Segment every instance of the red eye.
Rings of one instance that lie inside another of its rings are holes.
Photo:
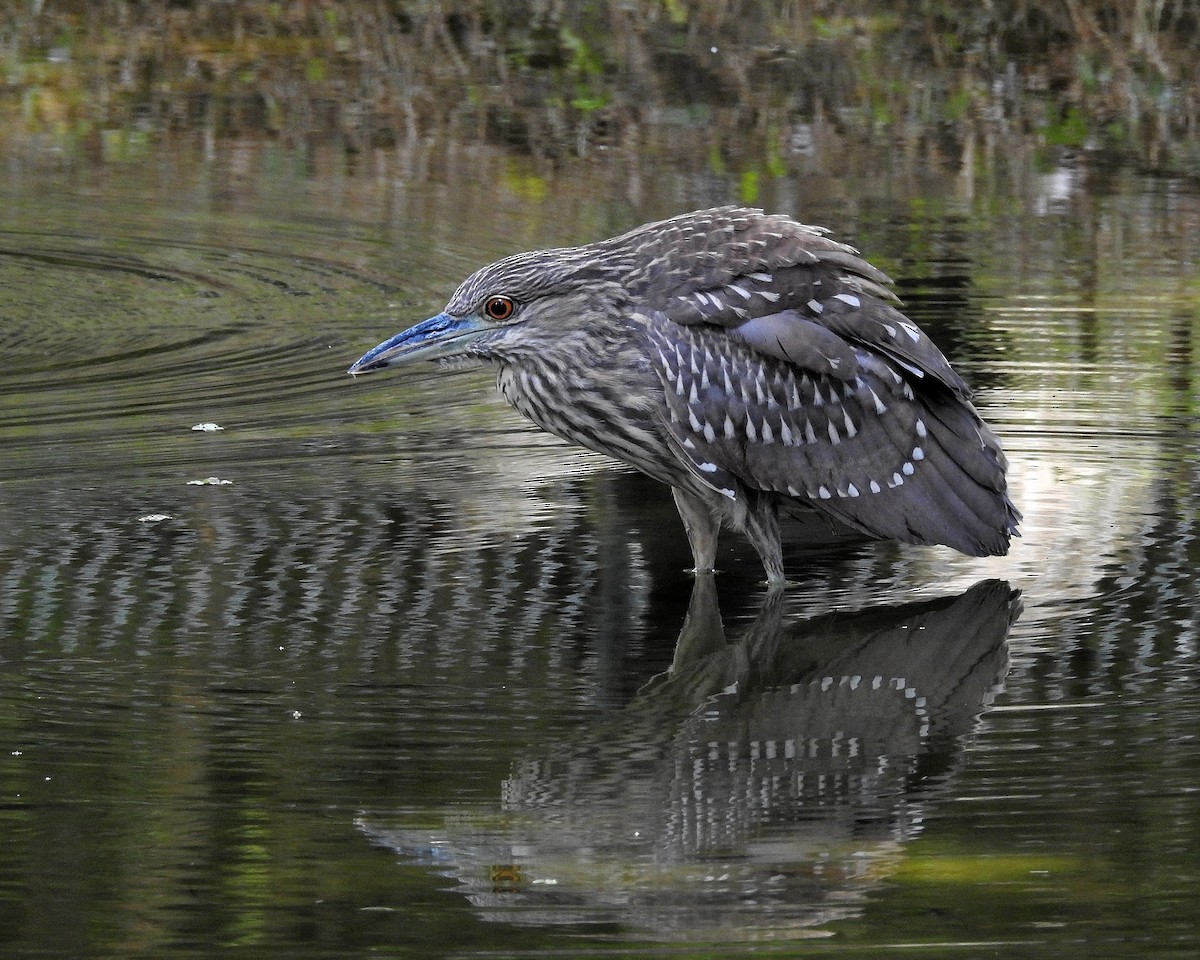
[[[511,298],[504,296],[494,296],[487,299],[484,304],[483,311],[488,318],[498,321],[503,321],[510,318],[516,310],[516,304]]]

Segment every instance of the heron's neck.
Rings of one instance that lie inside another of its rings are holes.
[[[631,342],[606,340],[598,336],[582,336],[559,341],[537,352],[524,343],[519,351],[491,351],[490,360],[498,365],[497,386],[507,402],[525,417],[556,436],[636,465],[658,444],[654,397],[662,394],[655,374],[639,362],[641,353]]]

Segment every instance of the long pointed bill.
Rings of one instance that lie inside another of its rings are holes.
[[[350,367],[348,372],[352,375],[367,373],[419,360],[431,360],[461,354],[469,342],[490,329],[475,316],[456,317],[446,313],[441,313],[397,334],[366,353]]]

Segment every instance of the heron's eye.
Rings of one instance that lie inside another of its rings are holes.
[[[516,310],[516,304],[511,298],[504,296],[493,296],[486,300],[483,307],[484,314],[492,320],[501,321],[509,319]]]

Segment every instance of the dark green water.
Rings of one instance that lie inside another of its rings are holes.
[[[884,543],[789,559],[796,587],[767,607],[751,553],[727,536],[715,596],[692,594],[683,535],[666,490],[533,431],[502,406],[485,371],[349,379],[343,371],[366,347],[436,310],[461,276],[503,252],[601,237],[646,219],[728,199],[728,184],[671,171],[645,174],[638,202],[586,163],[535,182],[516,163],[482,154],[456,172],[406,176],[323,170],[268,151],[247,161],[108,168],[96,173],[9,172],[0,207],[0,952],[9,957],[253,956],[776,955],[1013,957],[1194,956],[1200,948],[1200,653],[1197,649],[1197,358],[1200,197],[1193,182],[1068,166],[992,196],[963,195],[960,183],[778,181],[761,203],[834,228],[898,278],[909,312],[944,345],[1007,446],[1024,535],[1007,558],[984,561]]]

